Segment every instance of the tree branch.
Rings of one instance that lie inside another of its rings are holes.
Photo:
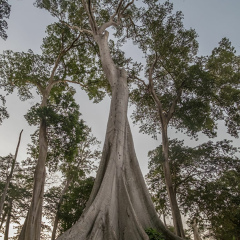
[[[94,15],[93,17],[92,7],[91,0],[87,0],[87,2],[84,0],[82,0],[83,5],[88,15],[89,20],[91,28],[92,28],[92,32],[93,34],[97,34],[98,32],[98,28]]]
[[[55,84],[63,82],[67,82],[77,84],[81,86],[82,87],[83,87],[87,88],[88,86],[80,82],[70,80],[66,79],[64,79],[60,80],[54,81],[54,85]]]
[[[61,51],[56,60],[54,66],[52,70],[51,75],[49,79],[49,83],[46,89],[47,93],[48,94],[49,94],[53,86],[57,83],[58,83],[58,81],[54,81],[54,79],[55,73],[58,67],[62,57],[71,49],[75,46],[77,45],[74,45],[79,39],[81,35],[81,33],[79,33],[79,34],[71,43],[71,44],[66,47]],[[81,44],[83,44],[82,42]]]
[[[155,59],[153,64],[152,65],[149,70],[149,89],[155,103],[157,104],[158,110],[162,124],[166,119],[166,115],[165,117],[161,101],[159,99],[154,89],[153,84],[153,72],[157,62],[157,52],[155,55]]]
[[[65,25],[67,25],[70,29],[79,31],[81,33],[85,33],[93,35],[93,32],[89,30],[85,29],[81,29],[80,27],[76,26],[72,26],[68,24],[67,23],[62,21]]]
[[[120,11],[123,1],[124,0],[121,0],[119,3],[117,8],[116,9],[115,13],[111,16],[110,15],[110,20],[107,22],[103,24],[102,25],[99,29],[99,32],[102,33],[109,27],[112,26],[118,26],[120,22],[120,16],[119,18]],[[118,14],[118,21],[116,22],[115,23],[114,19]]]
[[[142,83],[145,87],[148,87],[148,85],[144,82],[145,81],[139,78],[140,77],[133,76],[129,76],[129,78],[137,80],[137,81]]]
[[[121,13],[121,14],[125,14],[124,13],[128,7],[134,3],[134,0],[133,0],[126,5]]]
[[[169,122],[173,115],[173,114],[175,111],[177,104],[179,101],[181,97],[182,93],[182,85],[177,92],[177,95],[173,101],[169,110],[167,114],[167,122]]]
[[[125,6],[123,10],[121,12],[121,9],[123,5],[123,0],[120,0],[120,1],[116,9],[115,13],[111,16],[109,21],[105,23],[99,28],[99,32],[102,33],[109,27],[112,26],[118,26],[120,24],[122,16],[127,8],[132,4],[134,3],[134,0],[133,0]],[[116,23],[114,20],[114,19],[117,15],[118,17],[118,19]]]

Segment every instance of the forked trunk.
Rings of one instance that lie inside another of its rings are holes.
[[[34,175],[34,182],[33,193],[30,207],[29,208],[27,216],[20,234],[18,240],[40,240],[41,223],[42,215],[42,207],[44,190],[45,176],[45,164],[47,156],[47,129],[46,122],[43,118],[41,121],[39,133],[39,153],[38,160]]]
[[[85,240],[89,239],[100,240],[134,240],[149,239],[144,230],[151,227],[163,232],[167,237],[167,239],[181,239],[168,231],[158,217],[145,184],[136,156],[131,133],[127,117],[128,99],[127,75],[125,70],[117,68],[111,60],[107,43],[107,33],[96,40],[99,45],[100,53],[104,71],[108,79],[112,89],[112,94],[111,105],[102,157],[102,158],[91,195],[84,212],[76,224],[57,239],[58,240],[68,239],[69,240]]]
[[[174,227],[176,235],[177,235],[184,238],[185,236],[181,216],[176,197],[176,194],[173,188],[172,179],[170,168],[169,160],[168,157],[169,145],[167,135],[167,125],[162,124],[162,137],[163,153],[164,161],[163,166],[165,181],[168,194],[170,203],[173,220]]]

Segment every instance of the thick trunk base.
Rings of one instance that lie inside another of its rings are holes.
[[[65,239],[72,240],[139,240],[147,240],[149,239],[144,230],[151,227],[163,232],[170,239],[180,239],[166,229],[162,222],[159,220],[147,189],[136,157],[131,133],[127,118],[128,92],[128,88],[126,83],[126,79],[120,71],[119,78],[113,88],[112,100],[105,141],[102,158],[93,189],[85,211],[76,224],[56,240],[61,240]]]

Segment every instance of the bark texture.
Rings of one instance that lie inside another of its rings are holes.
[[[182,87],[178,90],[176,98],[172,102],[171,106],[167,112],[164,111],[162,104],[154,88],[153,73],[156,66],[157,60],[157,55],[156,53],[155,60],[149,69],[149,89],[152,97],[156,105],[159,116],[160,123],[162,132],[162,137],[163,155],[164,161],[163,165],[164,175],[166,186],[169,198],[171,209],[172,214],[175,233],[179,236],[184,238],[185,236],[181,215],[178,205],[176,197],[176,192],[173,187],[171,171],[170,172],[169,155],[169,146],[167,128],[168,128],[168,124],[173,115],[177,104],[180,99],[182,92]]]
[[[30,207],[22,229],[18,239],[21,240],[40,240],[41,223],[42,215],[42,207],[44,190],[45,178],[45,164],[47,156],[47,128],[46,123],[44,119],[41,120],[41,121],[39,133],[39,155],[37,164],[34,175],[34,182],[33,193]]]
[[[165,181],[170,203],[173,220],[174,227],[176,235],[177,235],[184,238],[185,236],[181,216],[176,197],[176,193],[174,190],[173,186],[171,173],[170,168],[168,153],[169,151],[169,144],[167,134],[167,124],[162,124],[162,141],[164,160],[163,166],[164,172]]]
[[[144,230],[151,227],[163,232],[170,240],[177,239],[181,239],[168,231],[158,217],[147,189],[136,157],[131,133],[127,117],[128,99],[127,75],[125,70],[117,68],[112,61],[107,43],[107,33],[100,36],[95,36],[95,39],[99,46],[101,59],[104,71],[111,86],[112,90],[112,96],[109,116],[102,158],[91,195],[84,212],[76,224],[57,239],[58,240],[68,239],[69,240],[86,240],[90,239],[99,240],[145,240],[149,239]]]

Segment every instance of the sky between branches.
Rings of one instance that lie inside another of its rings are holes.
[[[198,34],[199,48],[199,55],[209,55],[212,49],[217,46],[219,41],[224,37],[228,37],[236,49],[238,54],[240,54],[240,30],[239,26],[240,18],[239,12],[240,6],[240,0],[172,0],[175,10],[181,10],[185,16],[184,23],[186,28],[194,28]],[[35,8],[33,5],[34,0],[8,0],[12,7],[10,18],[8,22],[9,29],[7,30],[8,38],[6,41],[0,39],[0,52],[10,49],[14,51],[26,51],[31,48],[35,53],[40,53],[40,48],[45,32],[46,26],[54,21],[53,17],[46,11]],[[0,128],[0,156],[7,156],[10,152],[14,153],[20,131],[24,129],[18,160],[22,160],[26,158],[26,145],[31,142],[30,135],[36,129],[29,127],[23,116],[32,105],[39,101],[39,97],[26,102],[21,102],[15,93],[7,98],[7,104],[10,118],[4,121]],[[92,129],[95,136],[103,143],[104,139],[110,102],[108,98],[98,104],[94,104],[88,100],[87,95],[76,86],[78,90],[76,97],[77,102],[80,106],[82,117]],[[143,174],[145,175],[148,171],[147,167],[148,163],[147,153],[160,144],[160,140],[156,141],[149,136],[138,133],[138,126],[132,126],[133,135],[136,151]],[[185,144],[193,146],[197,144],[194,140],[190,140],[181,134],[175,134],[175,131],[170,131],[169,137],[172,138],[186,139]],[[127,56],[131,56],[136,59],[140,58],[138,51],[133,48],[129,43],[123,48],[126,50]],[[218,139],[230,138],[221,126]],[[201,135],[199,139],[199,143],[207,140],[207,138]],[[236,146],[238,140],[234,140]],[[131,107],[128,112],[131,113]]]

